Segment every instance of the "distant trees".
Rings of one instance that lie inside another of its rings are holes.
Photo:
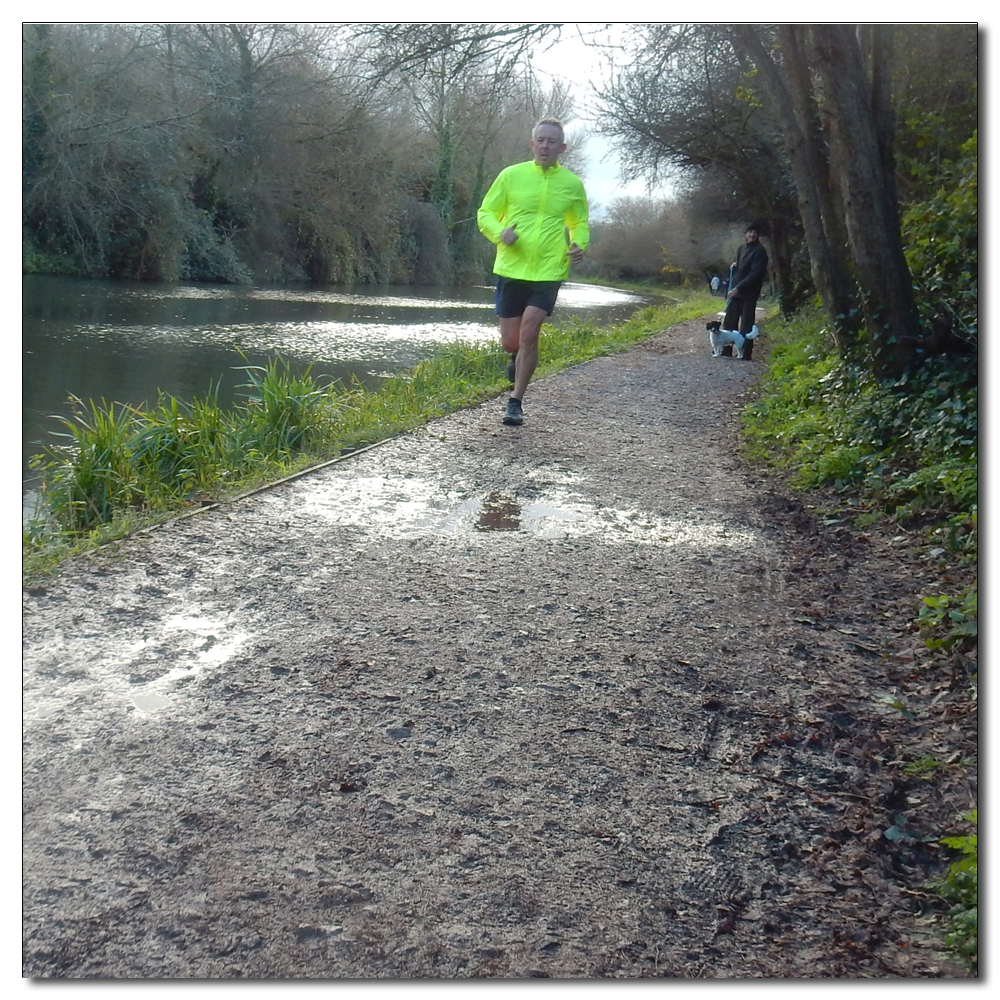
[[[356,282],[361,281],[434,282],[483,277],[490,250],[474,228],[475,209],[487,184],[501,167],[526,154],[530,123],[540,114],[571,111],[565,93],[541,91],[521,58],[524,49],[558,25],[406,25],[274,23],[25,24],[23,31],[23,239],[25,268],[147,280]]]
[[[593,241],[588,254],[600,266],[602,274],[614,280],[632,280],[651,279],[678,284],[689,278],[696,269],[695,255],[691,252],[692,242],[688,215],[682,203],[661,199],[625,197],[613,200],[604,217],[593,226]]]
[[[368,156],[373,144],[360,142],[363,122],[348,93],[330,88],[328,32],[301,25],[62,24],[25,26],[25,143],[30,172],[25,180],[24,219],[26,248],[58,266],[81,273],[158,280],[184,277],[220,281],[306,277],[310,261],[309,224],[311,211],[319,210],[336,218],[352,201],[339,184],[336,203],[324,203],[321,179],[309,168],[316,146],[337,144]]]
[[[157,276],[159,259],[171,267],[178,252],[177,236],[186,229],[197,231],[198,220],[192,207],[179,201],[172,181],[187,154],[174,138],[190,131],[190,114],[167,102],[163,76],[144,70],[152,48],[151,32],[143,29],[103,26],[27,25],[25,29],[24,90],[24,228],[28,244],[71,268],[94,274],[130,271],[138,275]]]

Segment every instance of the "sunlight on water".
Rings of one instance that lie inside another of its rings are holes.
[[[466,297],[444,296],[430,290],[426,296],[389,291],[379,294],[326,289],[177,286],[131,288],[121,290],[122,297],[156,300],[243,300],[274,302],[290,302],[398,308],[477,310],[492,309],[493,286],[483,285],[461,290],[466,294],[479,292],[483,301],[471,301]],[[643,302],[642,296],[622,289],[565,282],[560,290],[558,308],[589,308]]]
[[[465,309],[482,311],[490,308],[490,302],[472,302],[455,299],[412,297],[390,295],[374,296],[319,291],[295,293],[279,290],[270,291],[260,290],[253,293],[248,297],[261,300],[282,301],[317,302],[396,308],[443,309]]]
[[[162,350],[165,345],[188,347],[214,345],[222,348],[233,344],[250,353],[290,355],[307,360],[316,359],[356,362],[414,361],[426,357],[428,345],[434,344],[487,342],[496,337],[495,326],[484,323],[412,323],[404,325],[377,322],[357,323],[316,321],[309,322],[266,324],[231,324],[224,326],[167,326],[154,328],[133,326],[82,326],[66,333],[67,338],[81,333],[92,341],[128,342],[136,349]]]
[[[620,289],[591,285],[567,283],[560,289],[558,305],[579,308],[586,308],[616,304],[640,304],[645,300],[640,295]]]

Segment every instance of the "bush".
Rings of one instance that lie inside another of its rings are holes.
[[[769,331],[777,343],[771,354],[760,397],[748,407],[743,419],[749,455],[782,468],[795,469],[791,483],[800,489],[830,486],[842,491],[857,490],[867,502],[897,516],[920,512],[944,514],[970,513],[978,500],[978,390],[961,360],[940,356],[926,359],[913,374],[895,383],[880,382],[863,368],[836,355],[818,312],[774,323]]]
[[[975,970],[978,965],[978,835],[974,833],[943,838],[941,843],[950,848],[961,852],[962,857],[950,865],[947,873],[935,886],[939,894],[950,906],[946,919],[947,929],[945,940],[947,945],[971,964]],[[975,826],[978,822],[977,809],[962,817]]]
[[[957,162],[946,164],[941,185],[933,197],[910,207],[903,216],[902,225],[906,259],[918,292],[922,318],[930,326],[936,314],[947,319],[957,337],[972,344],[978,343],[978,253],[979,231],[978,180],[978,133],[961,147],[962,156]]]

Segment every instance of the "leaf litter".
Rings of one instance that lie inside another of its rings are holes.
[[[976,710],[959,661],[925,656],[909,621],[935,567],[917,573],[900,537],[857,533],[739,463],[736,415],[753,382],[754,365],[709,357],[703,322],[682,323],[628,353],[600,359],[532,385],[522,428],[501,427],[502,400],[467,410],[291,482],[126,540],[66,566],[58,580],[24,594],[24,976],[44,978],[960,978],[966,975],[941,949],[935,899],[925,884],[948,860],[937,841],[976,799]],[[941,761],[929,780],[904,766],[926,756]]]

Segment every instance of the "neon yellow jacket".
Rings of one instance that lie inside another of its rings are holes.
[[[500,173],[486,194],[477,215],[478,227],[482,234],[498,247],[493,272],[508,278],[535,281],[561,281],[569,276],[568,244],[573,243],[585,250],[590,240],[587,200],[582,182],[578,176],[557,163],[544,170],[532,160],[507,167]],[[503,230],[516,222],[518,238],[512,246],[502,243],[500,237]]]

